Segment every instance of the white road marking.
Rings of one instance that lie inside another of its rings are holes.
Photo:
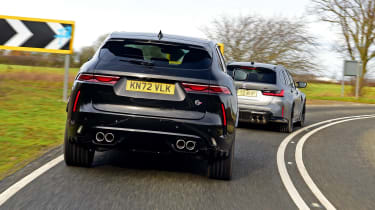
[[[301,133],[311,128],[325,123],[329,123],[338,120],[353,118],[358,117],[369,116],[373,116],[371,115],[361,115],[359,116],[353,116],[337,118],[324,121],[316,123],[306,127],[300,129],[292,133],[285,138],[281,143],[278,149],[277,154],[277,164],[279,173],[282,181],[289,195],[293,201],[299,209],[310,209],[297,190],[291,179],[289,174],[288,173],[285,162],[285,151],[289,142],[296,136]]]
[[[8,188],[0,194],[0,207],[10,198],[28,184],[47,171],[55,166],[59,163],[63,161],[64,159],[63,155],[61,155],[56,158],[50,161],[44,165],[37,169],[14,184]]]
[[[321,206],[317,203],[312,203],[311,205],[316,208],[321,208]]]
[[[358,120],[363,119],[374,118],[374,116],[371,117],[369,116],[365,117],[361,117],[342,120],[327,124],[323,126],[317,128],[309,132],[302,137],[299,141],[297,145],[295,155],[297,167],[303,179],[312,192],[325,208],[329,210],[334,210],[336,209],[333,205],[323,194],[319,189],[310,176],[307,171],[305,166],[303,162],[303,148],[304,144],[307,140],[310,137],[317,132],[328,127],[341,123],[348,122],[346,121]]]

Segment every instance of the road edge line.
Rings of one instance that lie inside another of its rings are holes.
[[[352,118],[333,122],[317,128],[311,131],[306,134],[298,141],[295,152],[295,157],[298,170],[304,181],[311,191],[315,196],[322,204],[326,209],[332,210],[336,210],[336,209],[333,205],[323,194],[312,179],[308,172],[303,162],[303,148],[304,144],[308,139],[308,138],[319,131],[331,126],[342,123],[355,120],[374,118],[375,116],[366,116],[368,117],[364,117]]]
[[[310,209],[310,208],[303,199],[297,190],[290,177],[287,170],[285,162],[285,151],[290,141],[296,136],[304,131],[305,131],[311,128],[325,123],[329,123],[338,120],[367,116],[372,116],[370,115],[360,115],[356,116],[350,116],[331,119],[319,122],[300,129],[290,134],[285,138],[284,139],[279,146],[277,152],[277,165],[279,174],[283,184],[292,200],[299,209]]]
[[[60,155],[32,172],[28,175],[23,178],[9,187],[4,191],[0,194],[0,207],[9,199],[15,194],[26,186],[41,175],[58,164],[59,163],[63,161],[64,159],[63,155]]]

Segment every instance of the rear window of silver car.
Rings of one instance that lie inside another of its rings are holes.
[[[246,80],[243,81],[247,82],[265,83],[272,84],[276,84],[276,72],[272,70],[267,68],[257,67],[237,67],[232,70],[234,71],[241,71],[247,74]]]

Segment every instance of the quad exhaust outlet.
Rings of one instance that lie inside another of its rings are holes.
[[[105,137],[105,134],[102,132],[97,132],[96,135],[96,141],[99,142],[103,142]]]
[[[196,142],[194,141],[187,141],[186,144],[186,149],[190,151],[194,150],[196,145]]]
[[[115,139],[115,137],[113,133],[109,133],[97,132],[95,138],[97,142],[102,142],[104,141],[108,143],[112,143]]]
[[[109,143],[112,143],[114,140],[114,134],[110,133],[106,133],[105,136],[105,141]]]
[[[185,149],[189,151],[193,151],[196,147],[196,142],[194,141],[186,141],[183,139],[178,139],[175,144],[177,149],[181,150]]]
[[[180,150],[184,149],[186,145],[186,144],[185,140],[181,139],[178,139],[176,142],[176,148]]]

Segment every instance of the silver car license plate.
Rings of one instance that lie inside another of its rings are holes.
[[[237,94],[239,96],[254,97],[258,96],[257,95],[257,91],[255,90],[254,90],[238,89]]]

